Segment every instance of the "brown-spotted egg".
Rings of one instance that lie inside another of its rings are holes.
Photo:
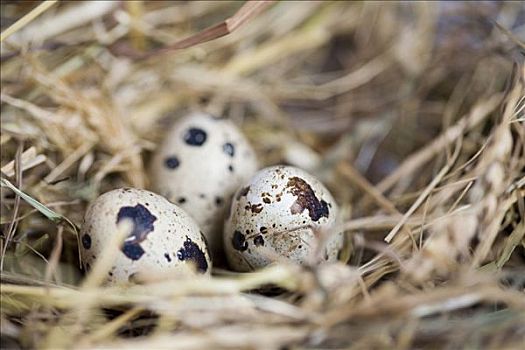
[[[182,209],[160,196],[151,192],[139,189],[123,188],[104,193],[88,207],[80,233],[80,252],[82,262],[86,270],[90,269],[105,247],[111,240],[112,235],[117,234],[119,224],[127,219],[130,225],[131,231],[121,245],[108,276],[108,282],[114,283],[128,282],[133,275],[144,276],[157,274],[167,276],[192,275],[196,273],[209,274],[211,269],[211,263],[205,239],[194,220]]]
[[[257,171],[257,163],[254,151],[240,131],[231,121],[203,113],[196,113],[187,116],[179,120],[166,135],[164,141],[155,154],[150,169],[150,177],[153,190],[185,209],[197,222],[208,239],[211,252],[214,257],[220,256],[222,249],[222,228],[224,220],[224,215],[231,202],[231,197],[240,184],[248,180]]]
[[[290,166],[275,166],[261,170],[236,192],[231,207],[231,211],[224,228],[224,245],[227,258],[231,267],[238,271],[250,271],[267,265],[279,259],[287,259],[300,264],[306,264],[319,243],[318,234],[324,232],[330,233],[318,261],[336,261],[344,239],[342,233],[333,233],[338,215],[336,202],[324,185],[311,175],[300,169]]]

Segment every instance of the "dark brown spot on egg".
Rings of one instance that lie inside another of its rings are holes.
[[[169,254],[167,253],[165,253],[164,256],[168,262],[171,262],[171,258]]]
[[[235,152],[235,148],[233,144],[228,142],[224,144],[222,148],[224,153],[225,153],[231,157],[234,157]]]
[[[261,203],[255,204],[247,203],[249,204],[245,206],[245,210],[250,211],[253,213],[257,214],[261,212],[263,210],[263,206]]]
[[[204,144],[207,138],[207,135],[205,131],[199,128],[195,127],[190,127],[192,128],[187,129],[184,135],[184,139],[185,143],[191,146],[200,146]]]
[[[239,231],[235,231],[233,236],[232,239],[232,244],[233,248],[239,251],[246,251],[248,248],[248,243],[245,239],[245,236]]]
[[[266,227],[262,226],[262,228],[261,226],[259,230],[262,234],[263,232],[263,234],[268,232],[268,229]]]
[[[270,204],[271,203],[271,199],[267,197],[264,197],[263,200],[263,202],[267,203],[265,204]]]
[[[234,168],[233,165],[229,165],[228,168],[228,169],[230,172],[234,172]]]
[[[172,170],[178,168],[180,164],[180,163],[179,159],[175,156],[171,156],[166,158],[165,157],[164,164],[167,168]]]
[[[288,182],[286,187],[290,189],[289,192],[297,198],[290,208],[292,214],[297,214],[302,213],[305,209],[308,210],[309,216],[313,221],[317,221],[322,217],[328,218],[329,214],[328,204],[324,200],[320,200],[316,197],[314,192],[310,185],[304,180],[298,177],[291,177]]]
[[[123,207],[118,211],[116,223],[118,224],[121,221],[126,219],[131,220],[132,224],[133,224],[131,232],[125,240],[121,250],[127,257],[133,260],[139,260],[145,252],[139,244],[146,239],[148,234],[154,230],[154,226],[153,224],[157,219],[147,208],[140,204],[138,204],[133,207],[129,206]]]
[[[205,253],[200,249],[198,245],[193,242],[190,238],[186,236],[186,239],[182,246],[177,252],[177,258],[181,261],[190,261],[196,264],[198,272],[202,273],[206,272],[208,268],[208,264]]]
[[[84,248],[85,249],[90,249],[91,247],[92,242],[91,237],[89,234],[85,233],[82,237],[81,242],[82,240],[82,244]]]
[[[262,235],[259,235],[255,237],[253,241],[255,246],[264,246],[264,239]]]
[[[215,196],[215,203],[217,207],[218,205],[218,207],[222,205],[224,201],[222,197],[217,196],[216,198]]]
[[[177,200],[178,203],[180,204],[184,204],[186,201],[185,197],[179,197]]]

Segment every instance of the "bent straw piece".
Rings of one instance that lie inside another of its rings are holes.
[[[250,19],[258,14],[263,10],[274,2],[274,0],[261,0],[259,1],[247,1],[235,14],[235,15],[216,25],[207,28],[200,32],[173,44],[161,50],[164,51],[174,50],[186,48],[224,36],[236,30]]]
[[[21,158],[21,168],[22,172],[32,168],[44,162],[48,158],[42,154],[37,154],[36,147],[32,146],[27,149],[22,153]],[[15,161],[13,160],[5,165],[1,168],[1,172],[8,177],[13,177],[15,174]]]
[[[143,59],[151,57],[155,55],[187,48],[222,37],[231,33],[237,29],[249,20],[254,17],[266,8],[275,2],[275,0],[257,0],[255,1],[248,1],[231,17],[215,25],[209,27],[199,32],[165,47],[153,50],[146,53],[141,53],[130,47],[119,47],[120,54],[126,56],[138,59]]]
[[[46,206],[38,201],[19,189],[6,179],[0,177],[0,187],[6,187],[10,189],[45,216],[50,220],[56,224],[58,224],[64,221],[68,223],[72,228],[75,234],[77,233],[77,228],[69,219],[62,215],[50,209]]]
[[[59,214],[49,209],[44,205],[23,192],[21,191],[10,182],[2,177],[0,180],[0,187],[8,187],[32,206],[49,219],[55,223],[59,223],[63,217]]]

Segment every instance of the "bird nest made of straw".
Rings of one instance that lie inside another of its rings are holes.
[[[1,348],[290,349],[300,348],[351,349],[522,348],[525,343],[525,43],[525,7],[522,2],[331,2],[140,1],[24,2],[4,1],[1,5]],[[341,262],[308,267],[281,263],[250,273],[235,273],[216,266],[212,278],[154,279],[124,287],[104,285],[104,265],[84,273],[79,264],[77,232],[88,204],[100,194],[119,187],[150,188],[146,168],[168,125],[192,111],[205,111],[228,118],[243,129],[262,165],[289,164],[305,169],[319,178],[336,198],[345,221],[341,224],[349,243]]]

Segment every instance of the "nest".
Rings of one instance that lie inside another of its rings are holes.
[[[521,2],[450,3],[302,2],[255,2],[245,6],[237,2],[45,2],[37,6],[35,2],[2,2],[1,129],[1,330],[2,348],[136,348],[227,349],[350,348],[354,349],[465,348],[519,348],[525,343],[525,86],[524,49],[525,11]],[[315,266],[277,264],[253,273],[237,274],[216,267],[212,279],[155,280],[125,288],[103,286],[104,263],[87,273],[80,270],[76,232],[89,202],[105,191],[124,186],[149,188],[145,167],[168,124],[196,109],[222,115],[243,128],[264,166],[281,163],[296,165],[318,176],[335,196],[345,216],[342,226],[352,247],[340,263]]]

